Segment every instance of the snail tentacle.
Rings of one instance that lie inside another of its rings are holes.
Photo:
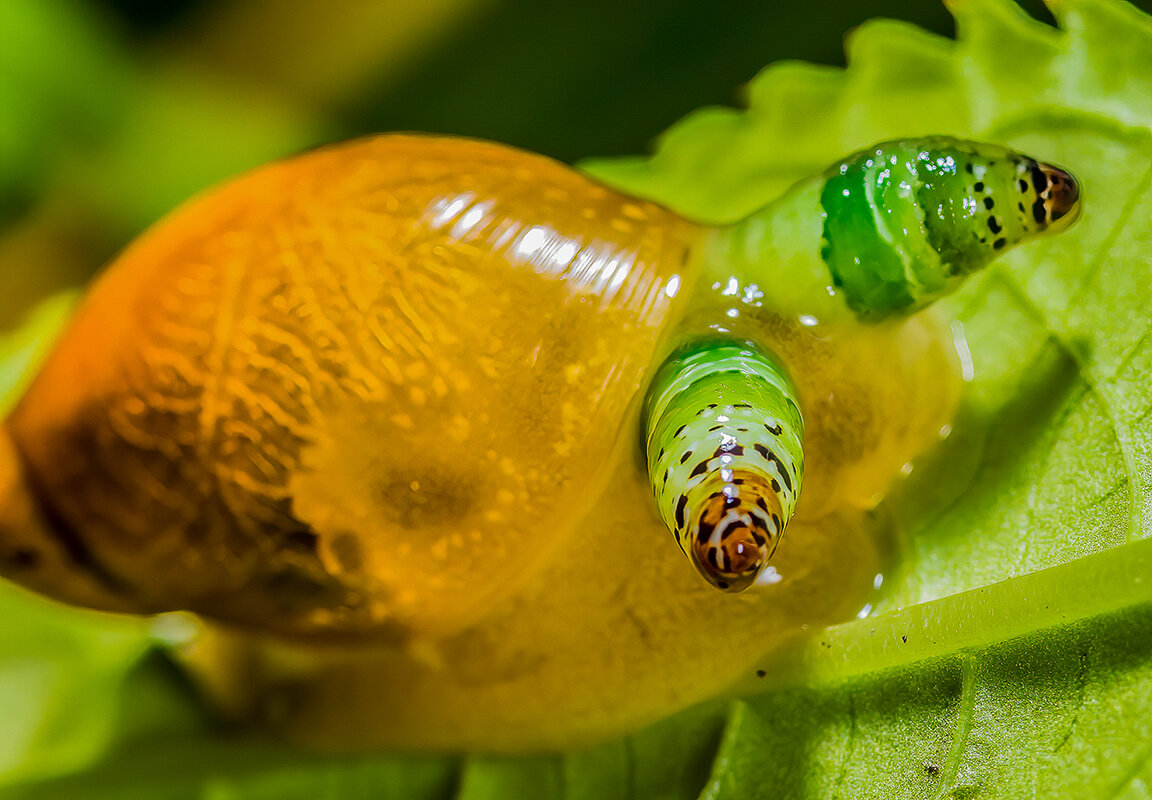
[[[1056,233],[1067,229],[1080,214],[1079,184],[1068,172],[1003,147],[942,137],[883,143],[844,159],[825,172],[820,201],[824,219],[821,254],[837,287],[858,317],[873,320],[922,308],[957,287],[964,277],[986,266],[993,258],[1018,243],[1044,233]]]
[[[705,343],[670,358],[659,370],[653,382],[645,417],[648,475],[662,517],[687,556],[710,583],[725,591],[741,591],[751,586],[766,567],[795,508],[803,473],[803,423],[792,383],[772,358],[748,343]]]

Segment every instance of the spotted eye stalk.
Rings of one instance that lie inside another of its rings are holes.
[[[993,257],[1016,244],[1045,233],[1056,233],[1067,229],[1080,213],[1079,184],[1064,170],[1001,147],[938,137],[922,140],[882,144],[852,156],[827,171],[820,202],[826,216],[821,254],[837,287],[841,287],[852,310],[862,318],[875,319],[919,309],[956,287],[964,277],[984,267]]]
[[[750,344],[712,343],[695,347],[666,361],[653,383],[646,416],[648,470],[661,514],[684,552],[710,584],[726,591],[740,591],[751,586],[767,565],[794,510],[803,472],[803,421],[795,401],[792,384],[773,359]]]

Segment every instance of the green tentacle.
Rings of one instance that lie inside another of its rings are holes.
[[[843,291],[848,304],[862,318],[880,318],[892,313],[914,311],[945,295],[965,276],[982,268],[998,253],[1041,232],[1063,230],[1073,222],[1079,211],[1079,187],[1067,172],[1002,147],[941,137],[884,143],[854,155],[827,170],[820,200],[825,216],[821,254],[837,287]]]
[[[711,342],[668,359],[652,383],[645,419],[648,473],[662,517],[700,573],[718,588],[738,592],[750,586],[766,567],[795,508],[803,472],[803,423],[791,381],[771,358],[750,345]]]
[[[921,309],[960,285],[964,277],[984,267],[993,257],[1030,238],[1066,230],[1081,210],[1079,185],[1066,171],[1005,148],[943,137],[882,143],[843,159],[732,226],[716,229],[703,255],[702,285],[722,289],[734,283],[763,290],[762,307],[785,316],[812,318],[826,324],[877,321]]]

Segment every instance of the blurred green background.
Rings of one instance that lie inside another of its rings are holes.
[[[795,58],[833,64],[843,63],[842,35],[869,16],[894,16],[949,35],[953,24],[943,5],[922,0],[812,0],[796,2],[666,0],[660,4],[596,0],[567,4],[514,0],[278,0],[2,0],[0,9],[0,328],[11,327],[38,298],[83,281],[144,227],[196,191],[261,162],[321,144],[376,131],[417,130],[486,137],[572,161],[589,156],[644,153],[653,137],[687,112],[703,105],[739,103],[739,87],[770,61]],[[1041,19],[1051,20],[1041,1],[1029,0],[1024,7]]]

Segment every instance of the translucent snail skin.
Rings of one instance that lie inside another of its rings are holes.
[[[958,390],[953,353],[926,307],[1012,244],[1067,228],[1079,209],[1078,187],[1067,173],[1000,147],[935,138],[883,144],[849,157],[733,227],[708,228],[607,188],[551,160],[487,143],[434,137],[386,136],[338,145],[265,167],[195,200],[139,239],[101,278],[0,435],[0,574],[53,597],[94,608],[141,613],[192,610],[205,628],[183,655],[219,709],[321,745],[541,749],[591,741],[638,725],[717,692],[796,625],[838,619],[858,606],[878,568],[877,541],[860,530],[859,512],[875,504],[900,467],[927,449],[951,414]]]

